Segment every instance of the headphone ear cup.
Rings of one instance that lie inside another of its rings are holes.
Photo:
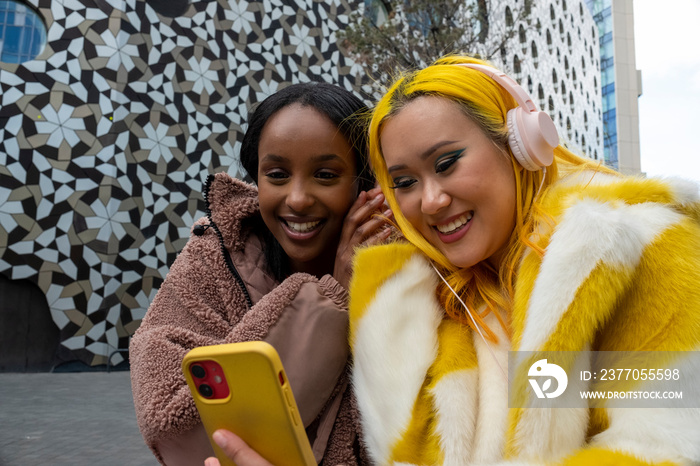
[[[549,115],[542,111],[528,112],[524,111],[522,107],[516,107],[507,113],[507,124],[509,131],[509,145],[515,157],[524,168],[530,171],[536,171],[552,164],[554,155],[553,151],[559,142],[556,128]]]
[[[530,157],[524,145],[518,124],[517,112],[522,112],[522,110],[519,106],[508,111],[507,115],[508,141],[511,151],[518,162],[522,167],[530,171],[535,171],[540,170],[541,167],[534,163]]]

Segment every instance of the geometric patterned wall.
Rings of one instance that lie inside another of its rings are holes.
[[[236,159],[248,108],[287,83],[313,80],[332,82],[359,93],[370,90],[362,87],[363,71],[337,49],[335,33],[347,24],[350,7],[347,0],[265,0],[257,3],[240,0],[191,0],[175,18],[160,14],[163,3],[136,0],[29,0],[47,24],[48,46],[35,60],[16,65],[0,63],[0,273],[12,279],[30,279],[45,293],[53,320],[61,331],[61,352],[90,365],[104,364],[112,350],[126,347],[175,257],[187,241],[192,221],[203,215],[202,186],[208,172],[227,171],[235,176],[244,176]]]

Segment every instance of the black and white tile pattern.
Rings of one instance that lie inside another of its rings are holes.
[[[30,279],[46,294],[54,323],[61,329],[62,346],[75,358],[91,365],[104,364],[109,353],[127,345],[175,257],[188,239],[190,224],[203,214],[202,185],[208,173],[226,170],[234,176],[244,176],[236,160],[248,107],[289,83],[312,80],[329,81],[362,93],[363,70],[339,52],[335,34],[347,21],[350,7],[346,0],[266,0],[252,3],[244,0],[193,0],[189,3],[134,0],[30,0],[48,27],[48,46],[37,59],[18,65],[0,64],[0,272],[12,279]],[[116,354],[111,363],[120,363],[121,354]]]

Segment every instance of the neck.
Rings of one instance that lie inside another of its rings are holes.
[[[308,262],[302,262],[290,260],[290,266],[292,273],[306,273],[320,278],[324,275],[333,273],[334,261],[334,257],[332,257],[330,261],[323,257],[320,257],[315,260]]]
[[[335,261],[338,245],[336,241],[331,244],[328,244],[323,251],[317,257],[312,260],[303,262],[301,261],[296,261],[290,258],[290,269],[292,273],[298,273],[296,272],[307,273],[321,279],[322,275],[333,274],[334,270]]]

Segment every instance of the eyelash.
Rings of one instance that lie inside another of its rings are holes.
[[[264,176],[266,177],[272,182],[281,182],[289,178],[289,174],[283,171],[276,170],[265,173]],[[313,176],[322,182],[330,182],[340,177],[340,175],[332,171],[320,171],[316,173]]]
[[[455,162],[461,158],[464,151],[464,149],[459,149],[446,154],[436,161],[435,166],[435,173],[438,174],[445,172],[453,166]],[[418,181],[414,179],[407,179],[401,182],[402,176],[393,180],[394,186],[389,187],[395,190],[408,188]]]
[[[265,177],[269,178],[272,180],[281,180],[287,178],[288,176],[285,172],[279,171],[272,171],[264,174]]]
[[[449,153],[444,156],[437,161],[435,165],[435,172],[439,174],[444,172],[453,166],[456,161],[461,158],[464,151],[464,149],[460,149]]]
[[[338,178],[339,176],[337,173],[329,171],[320,171],[315,174],[315,177],[319,178],[323,180],[332,180]]]
[[[396,179],[393,181],[394,185],[389,188],[396,190],[399,189],[404,189],[409,187],[415,183],[417,181],[414,179],[410,179],[403,181],[396,181],[400,179]]]

